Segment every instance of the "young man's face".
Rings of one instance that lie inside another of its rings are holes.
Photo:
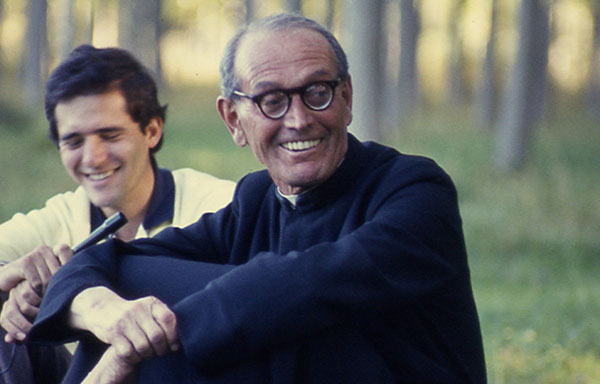
[[[162,121],[158,118],[152,119],[143,134],[137,123],[132,120],[126,109],[126,101],[119,90],[113,90],[102,94],[81,96],[57,104],[55,111],[61,160],[64,166],[72,178],[84,188],[91,202],[100,207],[108,214],[118,210],[125,212],[129,211],[133,205],[145,204],[152,193],[154,178],[149,155],[150,149],[157,145],[162,135]]]
[[[326,109],[319,111],[311,110],[303,103],[298,94],[294,94],[289,109],[280,119],[270,119],[262,114],[257,105],[245,98],[236,101],[220,98],[218,108],[236,143],[241,146],[249,145],[255,155],[267,168],[273,180],[283,193],[289,194],[300,193],[328,179],[335,171],[343,159],[347,149],[347,139],[346,128],[352,118],[351,109],[352,93],[351,80],[347,79],[335,88],[332,102]],[[255,32],[245,36],[240,43],[235,64],[236,74],[240,82],[240,91],[253,96],[272,90],[300,87],[316,82],[336,80],[339,75],[333,50],[328,42],[320,33],[305,28],[271,32]]]

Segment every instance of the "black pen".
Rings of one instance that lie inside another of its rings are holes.
[[[90,246],[95,244],[104,238],[120,229],[123,225],[127,223],[127,218],[120,212],[116,213],[107,219],[97,228],[83,241],[72,249],[74,254]]]

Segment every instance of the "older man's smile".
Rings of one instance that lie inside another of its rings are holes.
[[[310,149],[315,147],[323,140],[321,139],[315,139],[315,140],[293,141],[288,142],[281,144],[282,147],[288,150],[293,151],[302,151]]]

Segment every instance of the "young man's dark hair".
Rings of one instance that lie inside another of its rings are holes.
[[[71,52],[68,58],[54,70],[47,83],[45,105],[46,116],[49,123],[49,137],[58,145],[58,136],[55,110],[58,103],[72,99],[78,96],[101,94],[113,89],[119,89],[126,101],[128,113],[144,132],[147,125],[153,117],[160,117],[164,122],[166,115],[166,105],[161,106],[158,100],[156,85],[152,77],[140,62],[127,51],[117,48],[96,48],[90,45],[82,45]],[[151,150],[151,154],[157,152],[162,144],[162,136],[160,142]]]

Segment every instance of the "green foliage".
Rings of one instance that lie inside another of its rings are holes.
[[[600,147],[600,131],[596,120],[580,111],[562,112],[537,129],[531,163],[519,173],[502,174],[495,170],[492,162],[493,132],[472,122],[469,111],[435,110],[424,113],[402,126],[388,142],[403,152],[423,154],[433,158],[451,175],[457,185],[470,261],[475,295],[480,315],[490,383],[600,383],[600,292],[600,179],[598,169],[598,151]],[[247,172],[262,168],[248,148],[241,149],[235,146],[215,110],[216,87],[202,90],[178,89],[163,98],[170,103],[165,133],[165,144],[158,157],[160,165],[175,168],[190,166],[219,176],[236,180]],[[56,150],[47,138],[47,126],[40,113],[32,122],[20,125],[12,124],[10,129],[0,121],[0,160],[2,172],[0,184],[3,200],[0,210],[0,220],[6,220],[14,211],[24,211],[41,206],[48,196],[74,186],[62,168]]]
[[[482,325],[490,383],[594,383],[600,381],[600,348],[598,318],[600,314],[600,205],[600,175],[598,171],[598,150],[600,146],[600,131],[595,120],[580,111],[566,112],[537,128],[531,163],[522,172],[503,174],[495,170],[492,163],[493,133],[468,120],[466,111],[429,111],[401,129],[395,142],[397,148],[405,152],[424,154],[433,158],[450,173],[457,185],[476,299]]]

